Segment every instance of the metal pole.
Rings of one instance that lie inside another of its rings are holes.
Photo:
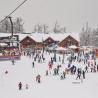
[[[12,17],[11,16],[7,17],[10,19],[11,25],[11,38],[13,37],[13,26]],[[12,42],[12,47],[13,45],[13,40]],[[10,39],[10,40],[11,40],[11,39]]]
[[[11,25],[11,37],[13,37],[13,26],[12,17],[9,16],[8,18],[10,19]]]

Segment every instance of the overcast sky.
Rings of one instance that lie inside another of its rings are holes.
[[[48,24],[51,28],[57,19],[58,23],[62,26],[65,26],[67,28],[67,32],[81,32],[81,29],[84,24],[88,21],[90,27],[94,27],[94,28],[98,27],[98,0],[28,0],[24,5],[19,8],[12,16],[14,20],[15,17],[21,17],[24,21],[25,24],[24,25],[26,32],[32,32],[33,30],[34,25],[39,23],[46,24]],[[20,4],[20,3],[25,0],[0,0],[0,19],[4,18],[7,15]]]

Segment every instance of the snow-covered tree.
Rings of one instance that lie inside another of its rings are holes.
[[[24,31],[23,25],[23,21],[20,17],[16,18],[15,22],[14,20],[12,20],[13,24],[13,32],[16,33],[20,33]],[[11,33],[11,23],[9,19],[10,18],[6,18],[0,25],[0,32],[9,33]]]
[[[66,27],[62,27],[58,24],[57,20],[54,25],[53,32],[56,33],[66,33]]]
[[[98,47],[98,29],[90,29],[92,28],[88,27],[88,24],[86,24],[86,30],[83,26],[82,31],[80,34],[80,45],[85,46],[94,46]]]
[[[22,19],[19,17],[15,19],[17,20],[15,21],[14,22],[14,32],[17,33],[22,33],[24,31],[23,24],[24,24]]]
[[[94,29],[92,33],[92,37],[93,45],[96,47],[98,47],[98,28],[96,29]]]

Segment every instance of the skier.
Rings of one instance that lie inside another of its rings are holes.
[[[46,70],[46,76],[48,76],[48,70]]]
[[[19,89],[20,91],[22,88],[22,83],[20,81],[18,85]]]
[[[8,74],[8,71],[6,69],[5,74]]]
[[[96,66],[95,64],[93,70],[94,68],[94,72],[96,72]]]
[[[76,66],[74,66],[73,73],[74,75],[76,72]]]
[[[61,73],[60,78],[62,81],[64,78],[63,75],[64,77],[63,73]]]
[[[59,68],[56,68],[56,75],[59,75]]]
[[[26,84],[26,89],[28,89],[28,84]]]
[[[57,65],[57,66],[58,72],[60,68],[61,66],[61,65]]]
[[[14,59],[12,59],[12,65],[16,64],[15,63]]]
[[[44,63],[45,59],[43,56],[43,61]]]
[[[88,72],[88,66],[85,67],[85,72]]]
[[[32,62],[32,66],[34,69],[35,64],[36,63]]]
[[[78,73],[77,74],[76,81],[79,77],[80,80],[81,74],[81,69],[79,67],[77,70]]]
[[[63,71],[63,78],[67,78],[65,77],[66,75],[66,71]]]
[[[91,65],[90,69],[91,67],[91,72],[95,71],[94,70],[94,67],[92,63]]]
[[[61,62],[61,57],[59,55],[59,62]]]
[[[98,70],[98,63],[97,65],[97,72]]]
[[[94,60],[94,65],[96,65],[96,60]]]
[[[36,80],[39,84],[41,81],[40,80],[41,76],[39,74],[36,76]]]
[[[52,65],[49,61],[48,67],[49,65],[49,69],[52,69]]]
[[[83,79],[85,79],[85,71],[83,69],[82,73],[83,75]]]
[[[39,74],[38,77],[38,83],[42,82],[40,80],[41,76]]]
[[[54,74],[52,75],[57,75],[57,70],[58,69],[54,68]]]

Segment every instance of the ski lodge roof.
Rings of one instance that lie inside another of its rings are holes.
[[[20,33],[21,34],[13,34],[15,35],[19,35],[19,40],[21,41],[22,40],[27,36],[31,37],[32,39],[38,42],[43,42],[41,41],[48,39],[46,38],[50,37],[56,41],[61,41],[66,38],[66,37],[70,35],[71,36],[79,42],[80,42],[79,33],[57,33],[59,34],[53,33],[46,34],[42,33],[38,33],[26,34],[28,33],[24,34]],[[11,36],[11,33],[0,33],[0,37],[2,37]]]

